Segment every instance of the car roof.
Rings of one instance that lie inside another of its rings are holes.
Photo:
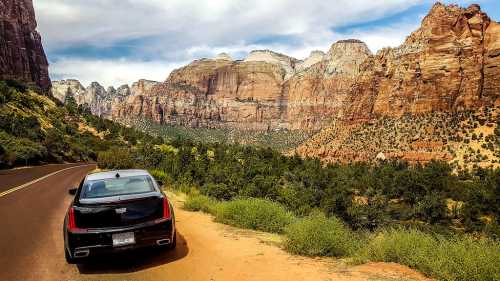
[[[129,169],[127,170],[113,170],[101,172],[92,173],[88,175],[87,174],[86,180],[99,180],[106,179],[115,178],[118,173],[120,177],[142,176],[147,176],[151,175],[145,170],[135,169]]]

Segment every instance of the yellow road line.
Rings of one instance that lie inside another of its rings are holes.
[[[76,166],[66,168],[61,170],[56,171],[34,180],[24,184],[10,189],[0,193],[0,198],[5,196],[16,191],[27,187],[33,184],[43,180],[49,177],[64,171],[71,169],[78,168],[82,167],[96,165],[94,164],[88,164],[84,165]]]

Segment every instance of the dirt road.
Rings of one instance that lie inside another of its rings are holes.
[[[348,280],[369,280],[373,281],[394,280],[429,280],[404,267],[394,264],[375,263],[354,267],[344,265],[331,259],[314,259],[291,256],[274,244],[278,237],[267,234],[241,230],[213,222],[208,215],[184,211],[177,207],[183,203],[175,200],[178,232],[178,248],[173,252],[142,251],[96,260],[89,264],[76,266],[66,264],[64,257],[62,235],[62,224],[66,209],[71,199],[66,190],[77,184],[92,167],[86,166],[64,171],[25,188],[9,194],[0,198],[0,280],[141,280],[177,280],[181,281],[198,280]]]

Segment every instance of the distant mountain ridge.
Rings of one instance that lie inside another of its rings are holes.
[[[160,124],[169,124],[197,128],[228,128],[263,131],[286,129],[315,131],[325,127],[333,120],[364,121],[383,116],[397,117],[406,114],[421,114],[436,111],[447,112],[460,111],[500,105],[500,25],[490,19],[476,4],[466,8],[436,3],[422,22],[422,26],[410,35],[400,47],[386,48],[373,55],[364,43],[356,39],[344,40],[335,43],[326,54],[320,51],[313,52],[310,57],[302,61],[267,50],[252,51],[244,60],[233,60],[226,54],[222,54],[213,59],[200,59],[172,72],[165,82],[153,85],[147,90],[115,103],[111,102],[106,115],[113,119],[144,118]]]

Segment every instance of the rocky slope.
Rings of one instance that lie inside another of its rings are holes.
[[[113,118],[146,118],[161,124],[174,124],[192,127],[248,129],[265,131],[285,129],[314,131],[323,128],[333,120],[341,120],[351,122],[365,121],[383,116],[399,117],[405,114],[423,114],[435,111],[450,112],[461,111],[499,104],[500,86],[500,27],[475,5],[465,9],[452,5],[448,6],[437,3],[431,10],[419,29],[412,33],[400,47],[384,49],[373,55],[364,43],[358,40],[343,40],[334,44],[326,54],[318,51],[303,61],[267,50],[251,52],[244,60],[234,61],[227,54],[222,54],[213,59],[198,60],[173,72],[166,81],[153,87],[143,95],[130,97],[126,103],[113,108],[112,113]]]
[[[414,137],[407,139],[386,138],[392,134],[378,137],[374,133],[367,134],[361,133],[358,128],[386,117],[397,123],[401,120],[410,119],[405,123],[419,122],[419,116],[428,116],[434,112],[441,112],[450,119],[457,119],[462,112],[486,110],[496,110],[500,105],[500,41],[499,24],[493,21],[474,4],[465,9],[453,5],[447,6],[437,3],[424,19],[421,28],[411,34],[400,47],[384,49],[364,61],[359,68],[359,72],[351,82],[351,88],[342,100],[343,105],[336,115],[337,119],[333,126],[326,129],[301,146],[297,151],[302,155],[325,158],[330,161],[345,160],[362,160],[373,159],[380,153],[417,161],[438,157],[434,155],[423,155],[437,150],[427,147],[409,146],[400,153],[393,153],[401,150],[399,144],[407,146],[418,141],[427,141],[430,137],[426,127],[440,125],[425,121],[420,131],[414,131]],[[361,142],[356,146],[351,137],[357,132],[364,138],[369,137],[374,143],[370,144]],[[492,128],[497,125],[498,114],[489,114],[482,117],[490,122]],[[443,158],[454,159],[453,154],[444,151]],[[375,126],[377,132],[383,131],[384,126]],[[442,142],[436,147],[446,149]],[[456,132],[451,136],[464,137]],[[381,143],[391,143],[387,147]],[[496,162],[497,157],[489,160]]]
[[[107,118],[111,118],[112,113],[114,108],[127,101],[130,96],[139,96],[145,94],[146,91],[150,90],[152,86],[158,84],[158,82],[146,80],[140,80],[134,83],[130,86],[125,84],[117,88],[111,87],[105,88],[97,82],[92,82],[86,89],[78,80],[72,79],[66,79],[68,80],[53,81],[51,91],[53,96],[62,102],[65,102],[67,96],[72,96],[79,105],[88,105],[92,113],[92,114]]]
[[[48,73],[48,64],[41,42],[41,38],[39,34],[36,30],[37,25],[33,5],[31,0],[0,0],[0,79],[7,79],[18,80],[34,84],[41,88],[44,92],[49,90],[51,82]]]

